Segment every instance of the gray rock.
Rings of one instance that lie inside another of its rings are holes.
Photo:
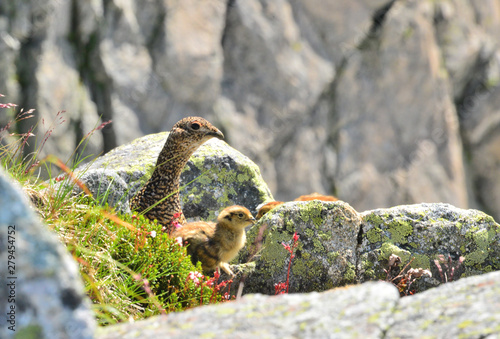
[[[248,158],[229,146],[224,142],[212,139],[201,146],[192,156],[181,174],[180,195],[183,212],[188,220],[198,219],[215,220],[218,212],[225,207],[237,204],[245,206],[255,213],[255,208],[260,204],[273,199],[270,192],[262,178],[258,167]],[[130,212],[129,201],[145,183],[152,174],[158,156],[165,143],[168,133],[160,133],[140,138],[128,144],[118,147],[105,155],[98,158],[89,166],[83,167],[76,170],[76,174],[89,189],[97,199],[124,212]]]
[[[485,93],[477,93],[474,102],[465,102],[462,111],[462,120],[464,143],[468,151],[470,164],[470,194],[477,202],[476,207],[484,210],[494,216],[496,220],[500,220],[500,211],[498,207],[500,203],[500,170],[497,166],[500,160],[500,136],[496,132],[500,126],[500,112],[498,108],[500,104],[500,87],[490,86]],[[497,63],[500,70],[500,54]],[[500,79],[500,72],[496,77],[496,79]],[[490,81],[496,81],[493,76]]]
[[[84,292],[77,265],[64,247],[57,238],[46,226],[42,225],[27,198],[18,185],[14,183],[0,170],[0,256],[2,260],[0,267],[0,293],[2,297],[0,305],[3,314],[0,318],[0,337],[5,338],[92,338],[95,327],[94,315],[90,308],[90,302]],[[14,326],[15,331],[10,330],[9,326]],[[8,315],[11,311],[16,315]]]
[[[286,281],[290,255],[282,244],[292,245],[294,231],[299,235],[298,246],[291,266],[289,286],[291,292],[322,291],[347,284],[372,280],[385,280],[389,255],[394,254],[401,258],[402,264],[392,272],[394,277],[414,257],[410,267],[430,270],[433,277],[422,277],[412,284],[410,289],[420,292],[441,284],[446,281],[457,280],[464,277],[500,270],[500,227],[491,216],[476,210],[463,210],[448,204],[421,204],[401,206],[358,213],[344,201],[330,202],[313,201],[286,203],[270,211],[247,232],[247,247],[240,252],[239,263],[255,262],[255,266],[240,265],[241,271],[248,273],[245,282],[245,293],[275,294],[274,284]],[[442,270],[441,274],[435,260],[439,262]]]
[[[467,278],[459,281],[446,284],[434,289],[412,296],[403,298],[398,302],[391,319],[392,325],[387,329],[386,338],[422,338],[426,337],[439,338],[500,338],[500,272],[496,271],[485,275]]]
[[[397,291],[393,286],[385,283],[369,283],[361,286],[319,293],[282,295],[275,297],[264,296],[259,294],[246,296],[240,301],[198,308],[162,317],[155,317],[142,322],[108,327],[100,330],[97,337],[101,339],[124,338],[152,338],[163,337],[176,338],[199,337],[214,337],[253,338],[257,337],[272,338],[323,338],[382,337],[390,322],[391,313],[399,298]]]
[[[494,338],[500,335],[500,272],[494,272],[482,276],[467,278],[457,282],[450,283],[420,294],[399,299],[397,289],[385,282],[370,283],[318,293],[281,295],[276,296],[249,295],[238,301],[197,308],[165,317],[156,317],[135,323],[121,324],[99,329],[97,337],[101,339],[132,338],[140,337],[145,339],[162,337],[177,338],[197,337],[274,338],[420,338],[424,337],[447,338],[465,337],[469,338],[490,337]]]
[[[457,116],[446,80],[446,73],[441,62],[438,45],[433,33],[433,11],[429,1],[414,2],[396,2],[386,14],[382,27],[367,38],[363,45],[347,59],[335,89],[337,97],[334,104],[338,129],[338,169],[335,180],[338,196],[360,210],[410,203],[418,201],[435,202],[447,202],[464,208],[467,203],[465,179]],[[417,107],[413,104],[417,97],[423,98]]]
[[[362,241],[358,250],[359,277],[361,281],[385,278],[388,259],[391,254],[397,254],[402,260],[402,267],[415,257],[410,267],[432,270],[432,277],[423,277],[417,280],[413,287],[417,291],[422,291],[444,282],[434,261],[439,260],[438,256],[443,255],[445,259],[451,258],[451,266],[457,268],[453,274],[454,280],[464,277],[483,273],[500,269],[500,225],[495,222],[491,216],[476,210],[463,210],[447,204],[419,204],[417,205],[399,206],[388,209],[379,209],[361,213],[362,223]],[[447,275],[447,279],[451,279],[451,272],[446,270],[441,261],[442,268]],[[459,264],[459,258],[463,256],[463,264]]]
[[[338,286],[354,283],[356,279],[356,257],[357,239],[361,220],[357,212],[345,202],[331,202],[312,201],[308,202],[291,202],[283,204],[269,212],[247,232],[247,246],[240,254],[240,263],[246,262],[251,254],[257,254],[254,259],[256,263],[255,271],[249,275],[245,282],[245,293],[260,293],[275,294],[274,284],[278,282],[285,282],[287,277],[290,254],[284,247],[282,243],[293,246],[293,233],[297,232],[299,239],[292,263],[289,280],[290,292],[300,292],[321,291]],[[255,253],[255,245],[260,233],[263,238],[261,250]]]

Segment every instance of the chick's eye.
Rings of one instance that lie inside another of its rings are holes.
[[[243,213],[239,213],[238,216],[239,218],[243,218],[244,216],[244,214]]]
[[[200,124],[197,122],[193,122],[191,125],[191,129],[196,130],[200,129]]]

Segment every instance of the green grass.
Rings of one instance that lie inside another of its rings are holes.
[[[184,310],[196,306],[224,301],[228,294],[223,292],[227,289],[226,282],[217,284],[218,276],[197,278],[195,272],[201,272],[201,265],[194,266],[185,250],[177,241],[161,230],[162,226],[139,215],[126,215],[118,213],[109,207],[101,205],[102,197],[92,197],[86,188],[74,177],[73,170],[85,159],[78,158],[93,133],[105,124],[95,128],[81,141],[72,157],[66,163],[53,156],[38,160],[40,152],[53,130],[52,125],[44,135],[33,154],[23,155],[28,136],[33,138],[34,128],[28,134],[14,135],[10,131],[20,119],[30,118],[29,111],[5,127],[0,126],[0,165],[15,180],[19,181],[26,192],[37,205],[37,209],[45,224],[56,233],[78,264],[86,292],[92,301],[95,314],[100,325],[107,325],[131,319],[137,320],[158,314]],[[65,178],[61,183],[54,180],[61,171],[66,172]],[[46,181],[41,179],[39,174],[41,169],[52,178]],[[72,188],[76,181],[83,192],[75,194]],[[15,107],[0,107],[1,111]]]

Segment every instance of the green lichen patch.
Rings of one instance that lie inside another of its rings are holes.
[[[319,201],[311,201],[306,203],[302,206],[300,208],[299,218],[304,222],[306,223],[313,222],[315,226],[320,226],[323,222],[322,218],[321,213],[323,209],[323,204]]]
[[[413,226],[411,222],[407,221],[399,220],[389,222],[388,227],[388,231],[391,235],[390,239],[395,243],[399,243],[404,244],[408,242],[408,236],[413,233]]]
[[[366,237],[370,243],[373,243],[382,241],[382,236],[383,232],[380,228],[376,227],[372,227],[366,234]]]

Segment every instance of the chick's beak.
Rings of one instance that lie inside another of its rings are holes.
[[[253,216],[247,220],[250,221],[252,224],[256,222],[256,220]]]

